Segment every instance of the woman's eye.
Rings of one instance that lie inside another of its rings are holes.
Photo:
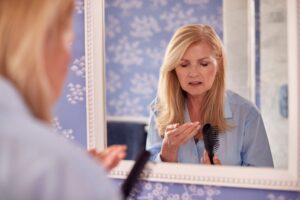
[[[187,64],[183,63],[179,65],[182,67],[187,67],[189,65]]]
[[[201,63],[201,66],[205,67],[209,65],[209,63]]]

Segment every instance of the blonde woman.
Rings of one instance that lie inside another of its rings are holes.
[[[0,106],[0,187],[1,199],[43,200],[48,199],[62,200],[81,199],[119,199],[119,193],[115,191],[112,184],[106,177],[105,170],[84,151],[52,132],[50,124],[51,118],[51,108],[60,94],[67,71],[70,54],[70,44],[73,38],[72,25],[72,16],[74,5],[73,0],[0,0],[0,93],[1,91]],[[117,147],[99,153],[94,150],[90,152],[109,169],[115,165],[125,156],[124,147]]]
[[[219,132],[220,146],[213,159],[214,163],[220,165],[236,165],[273,167],[273,163],[267,136],[261,116],[257,108],[251,103],[237,94],[231,91],[225,91],[225,70],[226,60],[223,46],[216,32],[208,25],[195,24],[182,27],[177,30],[173,36],[167,48],[160,73],[157,96],[151,105],[149,128],[146,147],[151,153],[151,159],[158,162],[171,162],[211,164],[205,149],[202,134],[202,127],[206,122],[218,127]]]

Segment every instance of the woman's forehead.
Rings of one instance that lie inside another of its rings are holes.
[[[183,55],[181,59],[186,59],[193,58],[202,59],[212,57],[214,57],[215,54],[213,49],[211,45],[210,45],[206,42],[200,42],[202,43],[191,44],[193,45],[189,46]]]

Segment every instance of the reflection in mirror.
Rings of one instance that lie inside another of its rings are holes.
[[[219,36],[223,39],[228,57],[227,80],[227,87],[253,102],[261,111],[271,147],[275,168],[287,168],[287,139],[288,134],[287,89],[286,27],[286,2],[281,0],[255,0],[255,6],[249,4],[249,1],[200,1],[176,0],[171,2],[165,1],[106,1],[105,5],[106,81],[106,87],[108,130],[108,145],[121,142],[129,145],[127,159],[133,160],[136,154],[141,148],[145,148],[146,133],[145,129],[149,112],[149,105],[156,95],[159,72],[166,46],[175,30],[181,26],[191,23],[204,23],[213,26]],[[251,8],[255,9],[256,16],[255,21],[253,13],[249,12]],[[252,33],[254,22],[256,31]],[[255,41],[251,42],[252,35]],[[226,7],[230,12],[226,12]],[[238,31],[236,27],[241,27]]]
[[[275,165],[278,168],[287,168],[288,160],[288,153],[287,155],[289,131],[288,122],[288,84],[287,39],[287,22],[286,18],[287,14],[287,10],[286,1],[282,1],[278,0],[274,1],[270,0],[260,1],[260,25],[257,34],[260,34],[259,41],[259,46],[260,52],[258,52],[259,58],[256,65],[259,69],[259,80],[256,80],[256,89],[260,91],[260,96],[256,98],[257,104],[260,107],[262,115],[264,119],[270,143]]]
[[[254,6],[242,2],[244,1],[225,1],[224,6],[226,10],[241,10],[244,16],[239,18],[230,12],[224,12],[224,41],[228,56],[228,67],[227,86],[243,96],[254,102],[260,110],[264,121],[270,144],[274,162],[275,168],[287,168],[288,160],[287,149],[288,151],[288,142],[287,89],[287,29],[287,22],[286,18],[287,12],[287,2],[278,0],[274,1],[266,0],[256,0]],[[249,11],[251,9],[255,10],[255,20]],[[236,27],[244,27],[237,32]],[[255,32],[254,32],[253,27],[255,27]]]

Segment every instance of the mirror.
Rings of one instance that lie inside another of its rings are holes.
[[[287,152],[289,131],[288,126],[287,97],[288,74],[287,47],[287,1],[255,0],[257,1],[223,1],[224,39],[224,43],[228,58],[227,77],[227,87],[241,95],[256,104],[262,115],[269,141],[275,168],[286,169],[288,166],[288,156]],[[240,27],[237,32],[236,27]]]
[[[285,128],[287,131],[281,131],[289,135],[286,148],[289,156],[283,155],[288,158],[284,164],[276,169],[231,167],[223,166],[217,168],[197,165],[162,163],[157,164],[149,163],[144,173],[144,179],[151,180],[184,183],[210,184],[217,185],[262,188],[268,188],[290,190],[295,190],[299,189],[299,156],[298,137],[299,129],[298,125],[299,103],[297,68],[298,61],[297,54],[297,8],[296,0],[288,1],[286,10],[289,10],[287,19],[288,27],[287,31],[288,39],[288,73],[288,89],[289,93],[292,98],[288,98],[288,115],[289,119]],[[118,28],[118,24],[117,20],[107,17],[111,24],[113,24],[110,28],[104,27],[104,23],[103,16],[105,5],[103,1],[85,0],[86,12],[86,50],[87,86],[88,148],[95,147],[102,149],[107,145],[106,125],[105,104],[105,91],[106,85],[104,74],[108,75],[114,87],[120,87],[119,77],[110,72],[105,66],[104,59],[104,55],[98,52],[104,52],[105,33],[104,29],[115,29],[114,31],[123,33]],[[141,64],[140,56],[144,53],[137,49],[140,43],[134,42],[130,42],[131,46],[125,45],[123,49],[118,46],[110,47],[107,50],[113,49],[117,56],[116,60],[109,60],[109,56],[106,63],[123,62],[124,71],[129,70],[125,67],[131,65]],[[255,71],[252,66],[254,61],[253,57],[247,57],[246,60],[247,67],[244,68],[249,72],[247,85],[248,97],[257,103],[256,95],[253,91],[253,86],[251,80],[255,80]],[[124,92],[121,96],[120,102],[111,102],[116,106],[120,106],[124,112],[138,113],[143,109],[138,106],[133,106],[134,110],[130,110],[126,108],[126,104],[134,104],[140,100],[131,97],[129,101],[123,101],[129,97],[128,93]],[[111,172],[111,177],[124,178],[127,174],[132,165],[133,161],[123,161],[116,169]],[[138,31],[146,31],[137,25],[141,24],[147,24],[148,20],[152,24],[150,33],[146,32],[150,34],[158,29],[152,19],[143,19],[133,19],[136,32],[130,32],[136,36],[142,37],[145,33],[142,34]],[[153,63],[161,61],[159,57],[164,51],[168,40],[159,44],[156,49],[145,49],[152,57]],[[138,2],[132,4],[127,2],[123,4],[120,0],[114,3],[110,2],[113,11],[115,5],[122,7],[124,17],[128,14],[129,10],[141,6]],[[152,84],[156,87],[156,81],[155,76],[149,76],[147,69],[142,76],[135,76],[134,82],[140,82]],[[253,38],[250,31],[246,29],[247,46],[246,51],[255,51]],[[145,85],[137,85],[137,89],[131,92],[141,91],[145,97],[149,91],[144,91]],[[167,13],[159,16],[166,20],[171,21],[172,16]],[[271,13],[269,20],[280,20],[280,16]],[[154,5],[162,7],[165,1],[151,1]],[[123,45],[129,39],[124,36],[118,42]],[[249,16],[246,25],[254,26],[254,23]],[[266,86],[273,83],[259,82],[261,87]],[[224,45],[230,40],[224,33]],[[173,8],[177,12],[181,12],[176,3]],[[124,52],[131,50],[136,49],[128,55]],[[261,95],[261,105],[263,105],[263,95]],[[187,10],[186,14],[188,15],[193,12]],[[192,4],[197,1],[185,1]],[[164,26],[164,30],[168,30],[169,26]],[[267,88],[266,92],[274,92]],[[266,110],[270,110],[270,107],[265,106]],[[265,61],[261,59],[260,66]],[[109,90],[115,89],[110,85]],[[266,69],[265,73],[271,70]],[[263,57],[263,53],[258,54]],[[150,81],[142,82],[146,79]],[[111,84],[108,80],[107,85]],[[271,23],[268,20],[266,24]],[[156,64],[159,69],[160,65]],[[273,102],[277,101],[272,98]],[[275,72],[281,74],[283,72]],[[128,120],[136,120],[131,118]]]

